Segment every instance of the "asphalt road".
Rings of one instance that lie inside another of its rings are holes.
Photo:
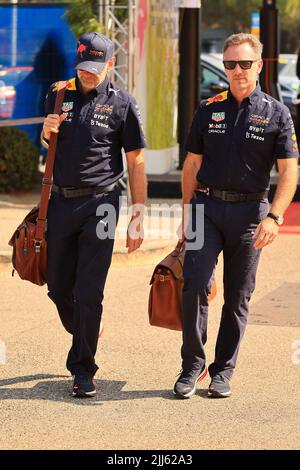
[[[109,273],[104,302],[104,333],[99,344],[97,359],[100,369],[96,377],[97,397],[85,401],[71,398],[72,380],[64,366],[71,339],[60,324],[54,305],[47,297],[45,287],[38,287],[11,276],[7,255],[3,255],[0,265],[0,339],[7,355],[0,366],[0,412],[1,420],[0,449],[235,449],[299,449],[300,437],[300,329],[299,314],[300,292],[300,235],[281,235],[262,255],[257,281],[257,287],[252,299],[249,323],[241,346],[237,368],[232,380],[232,395],[229,399],[214,400],[207,398],[208,378],[199,384],[197,394],[189,400],[175,400],[171,390],[180,370],[181,333],[152,327],[148,324],[147,309],[150,276],[153,268],[163,255],[162,244],[145,241],[144,252],[130,259],[123,251],[114,255],[113,265]],[[210,307],[208,338],[206,349],[208,363],[212,360],[222,304],[222,263],[220,259],[217,272],[218,295]],[[7,239],[7,235],[21,213],[14,203],[7,212],[7,200],[0,198],[1,233],[0,242]]]

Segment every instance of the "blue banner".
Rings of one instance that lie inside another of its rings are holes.
[[[51,83],[60,80],[67,79],[75,75],[72,65],[76,49],[76,40],[64,16],[67,6],[59,4],[38,4],[25,5],[17,4],[0,5],[0,119],[13,119],[39,117],[44,115],[44,98]],[[22,127],[37,144],[40,125],[31,125]]]

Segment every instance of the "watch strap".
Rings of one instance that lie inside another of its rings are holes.
[[[271,218],[272,219],[279,225],[280,225],[280,216],[278,216],[274,214],[271,212],[270,211],[267,215],[267,217]]]

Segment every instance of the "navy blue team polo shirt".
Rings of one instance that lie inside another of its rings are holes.
[[[299,157],[296,136],[292,119],[287,107],[262,91],[258,84],[254,91],[241,103],[240,108],[230,91],[226,91],[212,98],[201,102],[195,114],[187,141],[187,151],[204,156],[197,178],[200,183],[211,188],[248,193],[260,192],[269,189],[270,171],[276,159]]]
[[[68,80],[62,108],[62,112],[69,114],[60,126],[53,177],[53,182],[57,185],[63,187],[77,187],[106,186],[118,180],[123,174],[122,148],[127,152],[146,147],[141,124],[139,109],[133,97],[126,92],[115,87],[107,78],[94,90],[87,94],[80,92],[78,77]],[[54,84],[48,93],[45,103],[45,114],[53,113],[56,94],[56,84]]]

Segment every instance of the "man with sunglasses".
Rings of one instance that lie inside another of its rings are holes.
[[[207,396],[214,398],[222,398],[231,396],[230,381],[236,365],[240,343],[246,327],[249,301],[254,290],[257,267],[262,248],[274,241],[283,222],[283,216],[294,195],[297,183],[297,167],[298,149],[292,120],[287,107],[262,91],[257,81],[263,66],[262,45],[253,35],[241,33],[230,36],[224,44],[224,68],[229,81],[230,89],[201,103],[195,113],[187,143],[187,156],[184,164],[182,181],[183,205],[191,203],[192,209],[189,219],[184,215],[183,226],[184,233],[188,239],[187,227],[196,226],[197,205],[204,205],[204,243],[201,249],[193,248],[191,240],[185,256],[184,269],[182,371],[173,389],[176,398],[188,398],[195,394],[197,384],[207,373],[204,347],[207,337],[208,298],[219,253],[223,250],[224,268],[224,302],[213,362],[209,365],[208,370],[211,380]],[[277,189],[270,208],[267,200],[271,168],[277,160],[279,174]]]

